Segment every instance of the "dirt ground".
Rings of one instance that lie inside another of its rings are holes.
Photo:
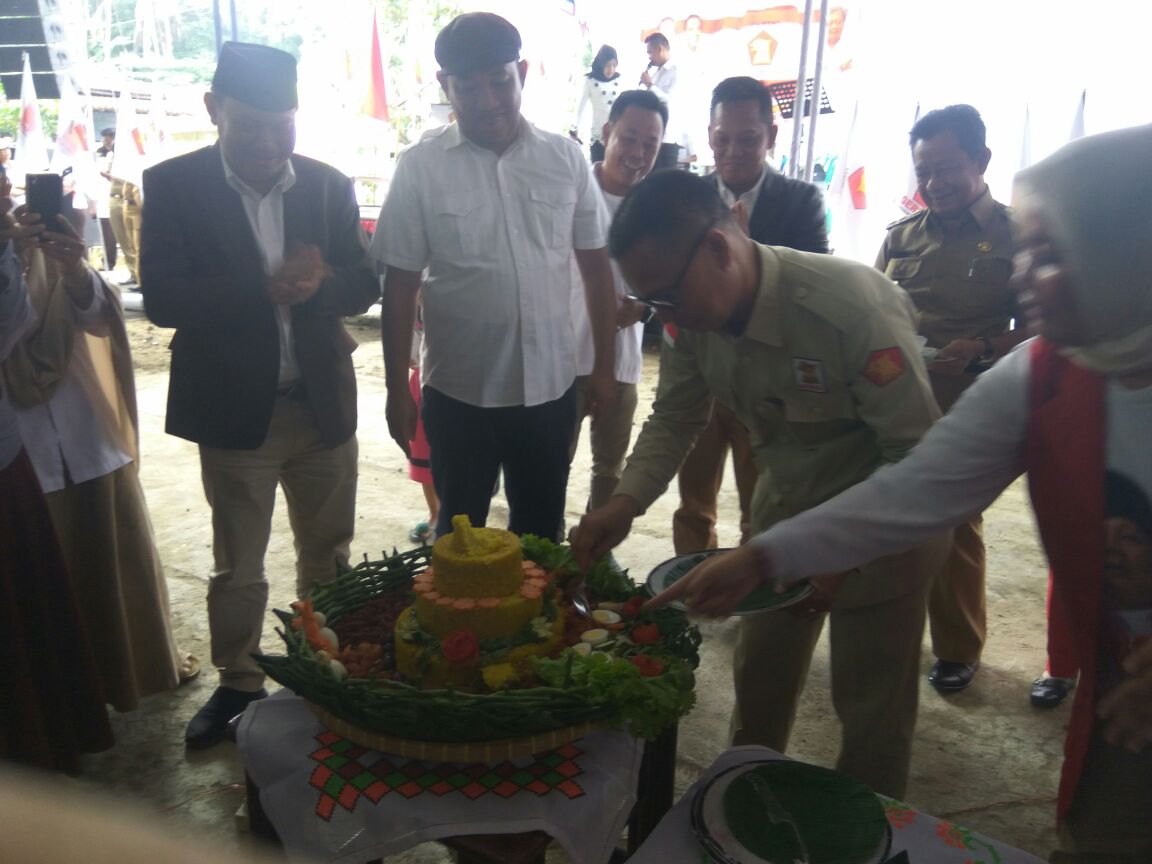
[[[912,805],[1045,857],[1053,847],[1054,796],[1068,706],[1044,713],[1028,706],[1028,685],[1043,666],[1046,569],[1036,543],[1032,514],[1018,482],[987,513],[989,636],[983,667],[970,690],[944,699],[925,684],[921,689],[921,710],[908,799]],[[186,753],[182,745],[183,726],[216,685],[207,669],[200,680],[175,692],[150,697],[138,712],[113,717],[119,745],[110,752],[87,758],[82,784],[110,792],[146,812],[159,813],[180,837],[215,839],[233,847],[248,842],[232,821],[242,798],[242,768],[234,746],[226,743],[203,753]],[[204,599],[211,558],[209,515],[199,482],[196,446],[163,433],[170,332],[135,317],[129,321],[142,420],[142,476],[171,590],[174,622],[180,643],[208,663],[209,651]],[[384,419],[383,367],[376,319],[366,316],[349,325],[361,345],[355,356],[360,386],[360,474],[355,556],[406,547],[408,529],[425,515],[421,489],[407,478],[405,457],[388,437]],[[681,724],[676,791],[684,791],[726,746],[731,694],[728,665],[735,636],[734,622],[705,625],[704,659],[698,676],[698,706]],[[824,765],[834,764],[839,733],[828,695],[827,638],[818,647],[789,751],[792,756]],[[616,556],[639,579],[672,554],[670,527],[675,497],[668,494],[641,519]],[[273,606],[284,607],[293,597],[293,545],[280,501],[267,560]],[[589,461],[586,442],[578,455],[569,489],[568,522],[574,524],[587,495]],[[734,486],[729,477],[721,498],[720,545],[731,545],[739,535]],[[656,378],[656,356],[647,355],[637,429],[647,413]],[[442,847],[428,843],[395,861],[439,862],[447,859]],[[507,512],[502,498],[494,502],[491,524],[502,525]],[[263,648],[276,645],[270,615]],[[933,662],[925,642],[924,672]]]

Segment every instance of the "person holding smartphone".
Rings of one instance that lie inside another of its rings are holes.
[[[85,262],[85,245],[64,216],[55,213],[55,224],[36,208],[50,211],[60,204],[60,176],[29,174],[28,203],[15,211],[22,228],[17,241],[36,318],[2,365],[2,387],[13,408],[22,439],[44,495],[87,628],[106,700],[118,711],[132,711],[144,696],[167,690],[199,673],[199,661],[178,651],[170,626],[168,591],[137,471],[138,443],[133,369],[118,294]]]

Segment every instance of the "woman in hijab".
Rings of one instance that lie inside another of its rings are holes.
[[[0,659],[0,758],[71,773],[79,770],[79,754],[107,749],[113,742],[101,678],[38,480],[22,443],[15,413],[8,394],[0,382]],[[0,361],[5,360],[25,333],[34,325],[35,315],[14,242],[21,234],[11,215],[10,183],[0,174]]]
[[[1149,433],[1152,429],[1152,172],[1138,169],[1152,152],[1152,125],[1079,139],[1018,175],[1016,185],[1017,250],[1014,275],[1021,307],[1037,337],[1025,342],[981,378],[902,462],[885,468],[820,507],[778,524],[736,552],[710,559],[653,601],[656,606],[681,597],[701,615],[726,615],[753,587],[767,580],[786,585],[815,574],[847,570],[862,561],[909,548],[986,508],[1019,474],[1027,472],[1031,498],[1053,578],[1054,597],[1062,606],[1081,671],[1067,736],[1057,809],[1059,846],[1051,862],[1152,862],[1152,633],[1115,631],[1131,617],[1107,587],[1106,471],[1125,476],[1148,496],[1152,491]]]
[[[85,244],[64,221],[53,229],[22,207],[15,212],[23,227],[16,241],[36,319],[0,366],[3,389],[12,406],[27,455],[38,477],[90,638],[107,700],[120,713],[134,710],[142,697],[170,689],[198,674],[200,661],[178,650],[170,627],[168,591],[138,473],[138,429],[131,357],[118,294],[84,262]]]
[[[586,74],[573,128],[579,131],[586,106],[591,105],[590,156],[593,163],[602,161],[604,157],[603,128],[608,121],[611,106],[621,91],[620,75],[617,71],[618,59],[616,50],[608,45],[602,45],[593,59],[590,71]]]

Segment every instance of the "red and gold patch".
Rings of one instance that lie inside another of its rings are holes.
[[[906,370],[906,365],[904,357],[900,349],[894,346],[889,348],[873,351],[869,356],[863,373],[865,378],[878,387],[883,387],[902,376]]]

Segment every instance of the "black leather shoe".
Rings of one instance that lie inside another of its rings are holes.
[[[1030,702],[1034,707],[1051,708],[1060,705],[1075,686],[1075,678],[1068,678],[1052,677],[1045,675],[1036,679],[1031,686],[1030,695]]]
[[[243,712],[250,702],[265,698],[269,695],[263,688],[254,692],[242,691],[227,687],[221,686],[216,688],[209,700],[196,714],[189,723],[185,735],[186,747],[193,749],[206,749],[218,743],[225,738],[230,720]]]
[[[940,692],[959,692],[968,687],[979,667],[979,663],[969,664],[943,660],[938,660],[928,674],[928,683]]]

